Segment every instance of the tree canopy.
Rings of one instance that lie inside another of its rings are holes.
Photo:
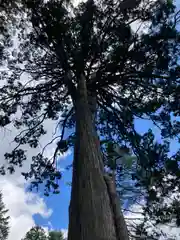
[[[58,125],[64,127],[60,138],[63,139],[64,128],[74,128],[74,108],[70,99],[76,90],[76,80],[81,73],[85,73],[88,90],[91,94],[96,93],[98,108],[96,124],[99,135],[105,138],[115,139],[121,143],[125,143],[131,145],[135,153],[139,154],[139,146],[141,138],[134,129],[134,118],[149,118],[162,127],[162,136],[166,138],[175,136],[178,132],[178,122],[171,123],[169,114],[178,116],[179,67],[177,62],[179,51],[179,34],[176,29],[177,17],[174,6],[171,1],[154,3],[154,1],[142,4],[138,1],[134,1],[134,5],[124,8],[125,0],[117,3],[110,1],[103,2],[99,5],[93,1],[86,1],[70,11],[63,5],[63,1],[34,1],[26,1],[26,18],[19,19],[19,44],[17,49],[13,50],[7,48],[4,52],[4,63],[12,72],[1,71],[2,79],[7,82],[1,89],[1,127],[11,122],[14,115],[20,106],[22,112],[20,118],[13,118],[14,125],[19,129],[25,129],[14,139],[18,147],[10,154],[4,155],[10,162],[9,171],[13,171],[13,164],[21,164],[26,159],[24,150],[19,147],[28,143],[32,147],[37,147],[41,135],[46,133],[43,127],[43,120],[48,119],[56,119],[62,115]],[[33,158],[32,168],[37,164],[36,168],[48,168],[42,173],[33,170],[25,177],[31,177],[36,172],[37,177],[45,178],[47,169],[53,170],[47,159],[43,159],[43,154],[41,153]],[[132,24],[138,21],[149,24],[148,30],[140,34],[132,28]],[[24,82],[22,77],[26,73],[30,74],[30,81]],[[66,80],[67,70],[71,77],[72,81]],[[28,24],[32,25],[31,30],[27,31]]]

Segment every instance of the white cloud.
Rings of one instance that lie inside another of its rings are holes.
[[[1,176],[0,185],[0,189],[1,187],[3,195],[3,199],[9,211],[8,213],[10,217],[10,232],[8,240],[15,240],[13,239],[19,240],[23,238],[26,233],[35,223],[33,219],[33,215],[35,214],[39,214],[43,217],[48,217],[51,215],[52,211],[51,209],[47,209],[47,208],[42,198],[40,198],[37,194],[33,193],[29,193],[25,192],[24,188],[21,186],[15,181],[11,181],[11,179],[5,178],[3,181]]]
[[[78,6],[79,3],[82,2],[86,2],[88,0],[74,0],[73,3],[73,4],[75,7]]]
[[[38,193],[29,193],[26,191],[27,183],[22,176],[20,172],[26,172],[29,170],[32,156],[42,151],[43,147],[47,145],[44,154],[48,158],[52,157],[56,148],[56,141],[52,142],[52,144],[46,145],[56,136],[54,132],[57,124],[57,121],[46,120],[44,123],[44,127],[47,132],[48,133],[40,138],[40,144],[35,150],[26,145],[24,147],[27,151],[27,159],[24,163],[22,168],[16,168],[15,174],[11,175],[0,176],[0,190],[2,190],[4,203],[6,204],[7,209],[9,209],[10,223],[10,232],[8,240],[21,240],[24,236],[27,231],[35,224],[33,217],[34,214],[40,214],[44,218],[48,218],[52,214],[52,210],[48,209],[43,199],[39,195]],[[19,133],[19,130],[15,129],[12,124],[10,124],[4,128],[0,128],[0,141],[1,145],[0,152],[0,167],[5,163],[4,154],[7,152],[11,152],[17,144],[13,141],[15,136]],[[20,81],[26,85],[29,80],[29,76],[26,74],[25,73]],[[58,161],[65,158],[71,152],[67,150],[67,153],[61,156],[59,156]],[[21,113],[19,110],[16,116],[18,119],[21,115]],[[4,84],[1,80],[0,87]],[[5,70],[1,66],[0,71]],[[16,38],[15,40],[16,45],[18,44]],[[64,169],[58,169],[62,171]]]
[[[68,230],[66,229],[62,229],[60,230],[62,233],[64,238],[67,239],[68,234]]]
[[[25,162],[22,168],[17,168],[15,174],[11,175],[0,176],[0,188],[3,194],[3,200],[6,205],[6,208],[9,209],[10,223],[10,232],[8,240],[21,240],[24,236],[27,231],[35,224],[33,217],[34,214],[40,214],[44,218],[48,218],[52,214],[52,210],[48,209],[43,199],[36,193],[30,193],[26,191],[27,183],[21,175],[21,171],[28,171],[31,161],[31,157],[42,149],[52,138],[55,126],[56,123],[51,121],[45,121],[45,129],[47,130],[47,134],[41,138],[41,146],[37,149],[32,149],[27,147],[28,152],[27,153],[28,158]],[[4,153],[13,149],[15,145],[13,139],[16,135],[18,131],[12,126],[8,126],[8,129],[0,129],[0,140],[1,144],[0,153],[0,165],[4,164]],[[54,144],[48,146],[45,153],[46,155],[51,156],[55,148],[56,143],[52,143]],[[59,158],[60,159],[64,158],[64,156]]]

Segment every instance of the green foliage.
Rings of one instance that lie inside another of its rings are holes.
[[[39,226],[34,226],[36,227],[32,227],[26,234],[26,236],[21,240],[36,240],[34,239],[39,240],[49,240],[48,236],[45,232],[44,229]]]
[[[179,167],[177,163],[179,160],[179,151],[173,156],[170,155],[169,142],[165,141],[163,143],[159,143],[156,141],[152,131],[150,131],[143,135],[143,139],[141,147],[141,151],[142,155],[138,159],[137,166],[134,170],[133,175],[133,179],[136,183],[135,182],[134,188],[131,189],[132,193],[130,194],[135,198],[134,203],[138,205],[143,200],[144,204],[142,214],[144,217],[144,219],[139,226],[136,226],[137,231],[136,234],[138,235],[140,231],[142,235],[144,235],[150,239],[158,240],[162,236],[166,239],[170,239],[169,235],[164,233],[161,228],[162,224],[170,224],[175,227],[178,226],[178,219],[177,215],[179,210],[179,194],[177,190],[179,185]],[[138,189],[140,190],[136,195]]]
[[[4,204],[3,201],[3,197],[1,191],[0,193],[0,240],[6,240],[8,238],[9,230],[9,216],[7,216],[7,214],[8,210],[6,209]]]
[[[110,168],[110,170],[115,170],[119,166],[123,167],[124,166],[127,168],[131,168],[134,160],[137,158],[131,154],[129,148],[124,146],[120,146],[117,144],[111,141],[109,141],[105,140],[107,141],[102,141],[100,142],[102,151],[104,155],[104,164]]]
[[[49,240],[63,240],[64,238],[63,239],[63,234],[59,231],[50,231],[49,234]]]
[[[58,231],[50,231],[47,233],[45,232],[43,228],[39,226],[34,226],[36,227],[33,227],[27,232],[25,237],[21,240],[62,240],[64,239],[63,236],[62,232]]]

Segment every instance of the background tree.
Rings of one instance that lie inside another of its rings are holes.
[[[98,137],[114,141],[131,148],[136,156],[141,167],[151,173],[159,169],[161,159],[157,153],[148,148],[147,137],[139,134],[136,130],[134,124],[136,118],[148,118],[158,125],[164,138],[169,139],[179,135],[179,121],[172,122],[172,115],[179,116],[179,68],[178,64],[179,50],[179,34],[177,30],[177,25],[179,20],[172,1],[110,1],[88,1],[79,5],[76,9],[64,7],[63,1],[54,0],[46,2],[40,1],[25,1],[25,16],[19,20],[19,45],[15,52],[7,48],[4,64],[8,64],[9,71],[2,72],[2,77],[6,83],[1,89],[0,108],[2,113],[0,119],[1,126],[5,126],[12,121],[17,128],[23,128],[15,139],[17,146],[12,153],[6,153],[5,157],[9,162],[8,170],[13,174],[15,165],[21,166],[26,159],[26,153],[22,145],[29,144],[32,148],[38,147],[40,136],[46,133],[43,127],[43,122],[47,119],[57,119],[62,114],[59,123],[62,128],[58,147],[66,142],[68,146],[72,137],[65,139],[64,134],[66,128],[75,130],[75,146],[73,168],[72,193],[70,207],[69,240],[82,238],[89,239],[118,239],[115,224],[111,210],[110,201],[103,175],[104,175],[103,161],[100,149]],[[33,178],[32,185],[36,186],[46,180],[46,191],[53,191],[57,193],[58,184],[56,182],[61,176],[54,164],[56,157],[50,159],[44,158],[43,151],[32,159],[31,171],[23,174],[26,178]],[[132,23],[148,24],[146,32],[138,33],[143,28],[132,29]],[[125,225],[122,218],[121,238],[128,239]],[[21,76],[25,73],[31,74],[30,80],[24,83]],[[12,118],[19,108],[23,112],[20,118]],[[7,169],[2,165],[1,171],[4,175]],[[148,191],[152,190],[152,185],[148,181]]]
[[[63,235],[61,231],[49,231],[47,234],[45,231],[42,227],[38,226],[34,226],[36,227],[32,227],[26,234],[25,238],[21,239],[24,240],[64,240]]]
[[[102,141],[104,155],[105,160],[108,167],[107,171],[111,174],[112,170],[116,176],[116,188],[123,207],[123,213],[124,211],[131,239],[152,239],[157,240],[163,237],[163,239],[178,239],[179,237],[178,233],[174,234],[170,233],[171,228],[178,228],[178,224],[174,222],[176,218],[174,214],[176,208],[173,205],[174,202],[178,203],[177,198],[180,195],[175,190],[177,186],[175,187],[171,184],[168,186],[172,189],[168,190],[169,194],[168,196],[163,196],[159,193],[163,190],[158,189],[154,189],[154,191],[149,191],[150,184],[148,182],[152,183],[162,176],[156,171],[156,176],[149,174],[146,169],[139,165],[136,157],[132,155],[131,151],[126,148],[121,148],[111,142],[106,142]],[[151,147],[148,145],[148,149],[155,152],[161,152],[163,146],[155,141],[154,140],[155,147],[152,143],[152,130],[146,135],[147,141],[151,142]],[[165,163],[168,161],[163,161],[165,154],[165,148],[161,157],[162,169],[166,169]],[[168,203],[167,208],[164,208],[164,205],[159,204],[159,201]],[[151,212],[152,207],[151,206],[152,202],[156,207],[156,211]],[[176,197],[173,200],[173,189]],[[167,222],[169,225],[169,233],[167,230]],[[170,151],[166,145],[166,152]],[[165,178],[169,177],[165,174]],[[163,230],[164,227],[166,231]]]
[[[36,227],[32,227],[26,234],[26,236],[21,240],[36,240],[34,239],[39,240],[47,240],[49,239],[47,234],[42,227],[38,226],[34,226]]]
[[[63,240],[63,238],[64,240],[63,235],[61,231],[50,231],[49,234],[49,240]]]
[[[0,192],[0,239],[3,240],[3,239],[6,240],[8,238],[9,230],[9,216],[7,216],[7,212],[9,211],[5,208],[4,202],[3,204],[3,199],[2,192]]]

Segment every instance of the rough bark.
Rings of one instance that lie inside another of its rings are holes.
[[[117,240],[129,240],[129,236],[127,226],[121,209],[119,200],[117,195],[115,183],[115,177],[113,176],[111,177],[107,174],[105,174],[104,177],[107,187],[109,195],[112,208],[114,220],[115,228],[116,232]]]
[[[104,180],[102,167],[103,165],[100,149],[97,144],[97,136],[93,125],[93,121],[89,107],[87,97],[87,92],[85,80],[83,76],[79,82],[78,90],[78,94],[75,101],[76,123],[76,140],[74,153],[73,172],[71,200],[69,210],[69,229],[68,240],[116,240],[116,234],[110,200],[108,193],[106,184]]]
[[[112,210],[113,214],[114,223],[116,232],[116,236],[117,240],[129,240],[129,236],[127,226],[125,221],[124,216],[122,212],[119,199],[117,195],[115,180],[115,173],[113,172],[112,176],[108,175],[109,174],[104,174],[104,178],[106,183],[109,196]],[[92,119],[95,125],[97,106],[97,100],[96,93],[94,92],[88,92],[88,105],[89,103]],[[98,136],[97,137],[97,141],[100,144]]]

